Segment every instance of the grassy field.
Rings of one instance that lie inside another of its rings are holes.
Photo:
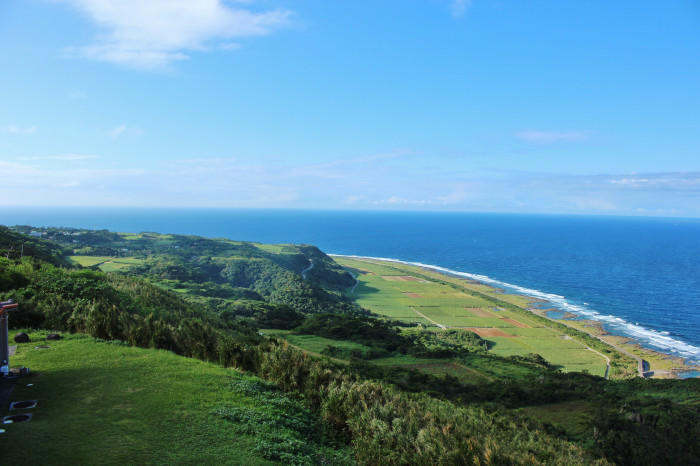
[[[124,270],[136,265],[142,264],[145,260],[132,257],[117,257],[95,256],[70,256],[69,259],[74,263],[86,267],[92,267],[97,265],[103,272],[112,272]]]
[[[552,364],[566,371],[586,371],[601,376],[605,374],[606,362],[602,357],[586,349],[585,345],[533,319],[513,311],[496,306],[492,302],[469,292],[476,291],[519,306],[527,302],[522,296],[502,294],[489,287],[469,281],[447,276],[412,266],[361,259],[335,257],[336,261],[351,270],[360,282],[351,294],[360,305],[382,316],[406,322],[418,322],[431,327],[461,328],[470,330],[491,342],[490,351],[497,355],[506,356],[534,353],[540,354]],[[460,290],[444,283],[459,285]]]
[[[358,350],[364,352],[369,351],[370,348],[361,344],[348,341],[335,340],[313,335],[286,335],[285,338],[291,343],[297,346],[312,352],[320,353],[325,349],[331,346],[349,350]]]
[[[263,384],[260,380],[205,362],[181,357],[167,351],[132,348],[118,343],[97,342],[86,336],[70,335],[60,341],[46,341],[42,332],[30,333],[33,342],[18,345],[17,353],[11,360],[13,366],[23,365],[29,367],[34,375],[19,380],[10,400],[38,400],[38,406],[32,410],[33,418],[30,422],[2,426],[7,430],[0,439],[2,464],[268,464],[269,446],[282,438],[282,445],[304,445],[328,459],[336,455],[326,447],[313,444],[315,440],[282,426],[276,426],[272,433],[259,430],[274,420],[280,394],[270,401],[257,390]],[[253,426],[231,421],[232,417],[252,420]],[[309,411],[303,418],[314,419]],[[50,348],[37,349],[42,344]]]

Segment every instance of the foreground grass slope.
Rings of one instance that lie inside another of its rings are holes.
[[[7,432],[0,438],[3,464],[269,464],[275,461],[306,463],[325,461],[332,464],[345,464],[349,455],[347,447],[330,441],[321,423],[309,411],[296,413],[310,421],[297,431],[294,426],[277,423],[273,435],[241,419],[231,422],[230,413],[237,413],[256,423],[273,423],[281,405],[286,408],[284,415],[291,416],[299,409],[298,402],[284,395],[262,396],[271,389],[259,379],[209,363],[178,356],[168,351],[140,349],[117,343],[98,341],[84,335],[70,335],[60,341],[44,341],[45,332],[32,332],[32,343],[20,344],[11,363],[30,367],[34,375],[19,380],[10,400],[39,400],[30,422],[4,426]]]

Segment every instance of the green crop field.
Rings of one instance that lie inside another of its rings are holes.
[[[359,282],[350,295],[362,306],[381,316],[406,322],[419,322],[427,326],[443,326],[449,328],[468,328],[491,342],[491,353],[502,356],[539,354],[552,364],[566,371],[586,371],[601,376],[605,374],[606,362],[600,355],[586,349],[586,345],[519,313],[497,306],[480,296],[470,295],[471,290],[487,294],[501,300],[520,305],[527,302],[525,297],[502,294],[490,287],[454,277],[450,277],[419,267],[370,260],[335,257],[338,263],[353,270]],[[458,285],[461,289],[455,289],[453,285]]]
[[[359,350],[363,352],[369,351],[371,349],[364,345],[348,341],[330,339],[313,335],[297,335],[289,334],[284,336],[284,338],[294,345],[311,352],[319,353],[331,346],[349,350]]]
[[[327,460],[337,455],[324,445],[315,445],[309,434],[278,427],[272,432],[259,431],[268,419],[275,419],[278,402],[270,401],[256,391],[264,382],[236,371],[194,359],[184,358],[167,351],[133,348],[122,344],[98,341],[83,335],[68,335],[61,341],[46,341],[44,332],[32,332],[31,343],[17,345],[17,354],[10,359],[13,366],[24,365],[31,369],[33,376],[19,379],[10,400],[38,400],[38,406],[30,411],[34,416],[30,422],[7,425],[0,441],[3,464],[203,464],[272,464],[264,457],[270,454],[269,444],[279,441],[281,445],[302,442]],[[260,425],[246,425],[226,419],[231,414],[245,414],[246,419],[261,420]],[[314,419],[308,411],[304,416]],[[279,436],[270,441],[269,435]],[[36,349],[43,344],[50,347]]]
[[[97,265],[103,272],[111,272],[124,270],[136,265],[142,264],[145,260],[132,257],[117,257],[95,256],[70,256],[69,259],[74,263],[86,267],[92,267]]]

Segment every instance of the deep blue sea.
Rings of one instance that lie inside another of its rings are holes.
[[[700,219],[639,218],[489,214],[210,209],[56,208],[0,208],[0,225],[65,226],[131,232],[149,231],[219,237],[260,242],[313,244],[330,253],[390,258],[438,266],[529,295],[547,299],[559,308],[587,318],[600,320],[612,332],[633,337],[646,346],[700,363]]]

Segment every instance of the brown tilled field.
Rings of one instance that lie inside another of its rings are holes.
[[[464,329],[471,331],[475,333],[481,337],[500,337],[515,338],[515,335],[511,335],[506,333],[501,330],[494,328],[482,328],[468,327]]]

